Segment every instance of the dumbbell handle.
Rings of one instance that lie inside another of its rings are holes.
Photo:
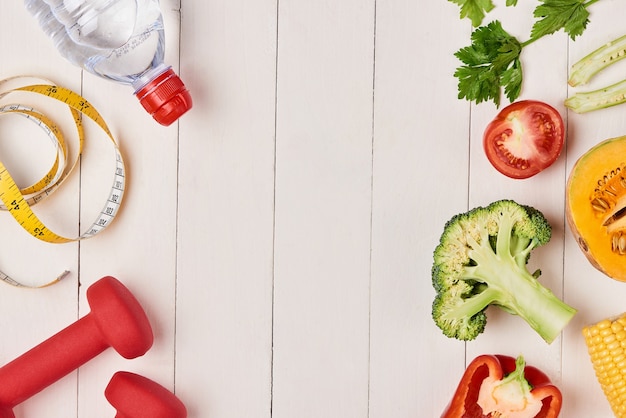
[[[101,336],[91,314],[88,314],[76,322],[0,368],[0,405],[12,408],[39,392],[84,364],[98,355],[110,346]]]

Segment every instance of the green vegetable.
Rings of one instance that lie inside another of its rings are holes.
[[[494,7],[492,0],[448,0],[461,6],[460,13],[460,19],[469,18],[471,21],[473,26],[476,27],[481,24],[486,14],[490,12]],[[517,4],[517,0],[506,0],[506,6],[514,6]]]
[[[572,67],[568,83],[572,86],[576,86],[585,84],[599,72],[610,65],[626,57],[626,35],[617,39],[600,47],[574,64]],[[626,102],[626,79],[607,87],[592,91],[584,92],[578,92],[565,101],[565,105],[569,108],[578,113],[583,113],[620,104]]]
[[[558,30],[564,27],[566,32],[571,34],[577,32],[582,33],[581,28],[584,30],[588,21],[589,14],[585,8],[599,0],[540,0],[541,4],[537,6],[534,12],[534,16],[542,19],[541,23],[536,23],[538,32],[546,28],[558,27]],[[469,18],[475,28],[480,26],[485,17],[494,7],[493,0],[448,0],[460,6],[460,19]],[[519,0],[506,0],[506,6],[516,6]]]
[[[494,21],[485,26],[478,27],[471,35],[472,44],[456,52],[455,56],[465,64],[457,68],[454,74],[458,79],[459,99],[465,99],[478,103],[491,100],[499,107],[502,87],[504,89],[504,93],[511,102],[520,95],[523,76],[520,58],[521,51],[524,46],[517,39],[506,32],[499,21]]]
[[[568,84],[572,86],[577,86],[589,82],[598,72],[612,64],[626,57],[626,35],[625,35],[613,41],[603,45],[577,62],[572,66],[569,79]]]
[[[485,312],[488,306],[495,305],[512,314],[519,315],[548,343],[552,342],[575,314],[576,310],[563,302],[536,280],[541,272],[530,273],[526,266],[532,250],[547,243],[551,237],[551,226],[541,212],[531,207],[522,205],[510,200],[499,200],[485,207],[479,207],[453,217],[446,224],[439,243],[434,252],[434,261],[432,269],[432,282],[436,292],[432,307],[432,318],[446,336],[462,340],[473,340],[484,331],[487,318]]]
[[[536,7],[534,11],[534,17],[539,19],[534,24],[531,31],[531,39],[537,39],[547,35],[552,34],[562,29],[567,33],[572,40],[583,33],[589,22],[589,16],[588,7],[599,0],[540,0],[541,4]]]
[[[565,106],[577,113],[584,113],[613,106],[626,102],[626,79],[610,86],[596,90],[587,92],[578,92],[568,98],[564,102]]]
[[[491,100],[499,108],[502,89],[509,101],[513,102],[520,95],[523,78],[521,55],[523,48],[544,37],[563,29],[573,40],[583,33],[589,21],[589,13],[587,7],[599,0],[540,0],[540,4],[534,9],[535,22],[532,27],[530,38],[524,42],[519,41],[504,30],[501,23],[497,20],[475,29],[471,36],[471,45],[458,50],[454,55],[463,63],[453,74],[459,79],[458,87],[459,93],[457,97],[478,103]]]

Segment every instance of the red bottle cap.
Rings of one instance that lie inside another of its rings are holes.
[[[189,92],[180,78],[170,68],[151,81],[145,86],[135,93],[144,108],[158,123],[165,126],[169,126],[192,107],[192,100]]]

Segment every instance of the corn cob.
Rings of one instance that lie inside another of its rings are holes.
[[[619,418],[626,418],[626,313],[616,318],[605,319],[595,324],[583,328],[583,334],[596,376],[615,416]]]

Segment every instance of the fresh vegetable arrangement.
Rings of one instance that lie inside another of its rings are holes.
[[[563,147],[565,136],[565,127],[561,116],[558,111],[548,104],[539,101],[529,100],[515,102],[505,107],[485,129],[483,140],[484,151],[489,161],[500,173],[515,179],[524,179],[533,176],[553,164],[559,156]]]
[[[599,0],[541,0],[539,5],[534,9],[533,15],[535,19],[529,38],[524,41],[520,41],[505,30],[500,21],[495,20],[483,26],[479,26],[488,12],[494,8],[491,0],[448,0],[461,6],[461,18],[469,17],[476,28],[471,35],[471,45],[458,50],[454,55],[463,63],[457,69],[454,75],[458,80],[458,98],[478,103],[492,101],[499,108],[502,91],[511,103],[518,98],[522,89],[523,73],[521,54],[524,48],[544,37],[563,29],[573,41],[583,33],[590,21],[588,7]],[[517,0],[507,0],[507,6],[516,6]]]
[[[522,355],[517,358],[501,355],[480,355],[470,363],[460,381],[451,401],[440,418],[454,418],[465,417],[469,418],[496,417],[523,418],[555,418],[559,415],[562,403],[562,395],[559,389],[553,385],[547,375],[535,367],[526,365]]]
[[[510,313],[520,315],[546,342],[551,343],[576,313],[575,309],[564,303],[538,282],[539,270],[532,274],[526,268],[532,250],[547,243],[551,237],[551,226],[541,212],[531,207],[522,205],[510,200],[499,200],[485,207],[479,207],[455,216],[447,222],[434,253],[434,263],[432,269],[432,282],[436,292],[432,307],[432,318],[446,336],[462,340],[472,340],[484,331],[487,319],[486,308],[491,305],[496,305]]]
[[[433,256],[432,283],[436,292],[432,307],[432,318],[445,336],[465,341],[473,340],[484,331],[487,320],[486,309],[493,305],[522,318],[549,344],[554,340],[577,312],[538,282],[540,271],[532,273],[526,268],[532,250],[547,243],[551,236],[551,227],[540,211],[511,200],[499,200],[485,207],[478,207],[452,217],[446,224]],[[534,21],[528,38],[521,40],[509,34],[498,19],[483,23],[495,6],[493,0],[447,0],[460,6],[460,19],[470,19],[473,29],[470,44],[454,53],[461,63],[454,74],[458,81],[458,98],[477,103],[492,101],[499,109],[503,96],[510,101],[485,128],[483,138],[483,149],[488,160],[499,173],[514,179],[527,179],[547,168],[558,159],[565,142],[565,125],[559,111],[546,103],[534,100],[517,101],[523,85],[522,51],[529,45],[562,29],[573,42],[589,25],[590,7],[598,0],[540,0],[533,12]],[[592,266],[613,279],[626,282],[626,135],[598,143],[576,161],[567,180],[565,213],[569,230]],[[504,416],[511,418],[558,417],[561,407],[561,394],[545,375],[537,381],[522,357],[482,355],[471,362],[442,418]],[[584,327],[583,334],[598,381],[616,417],[626,417],[626,314]],[[610,65],[626,58],[626,39],[625,35],[599,47],[572,66],[568,82],[571,87],[583,86]],[[563,102],[567,109],[581,114],[626,102],[626,83],[625,79],[600,89],[577,92]],[[502,0],[507,7],[516,7],[518,0]]]

